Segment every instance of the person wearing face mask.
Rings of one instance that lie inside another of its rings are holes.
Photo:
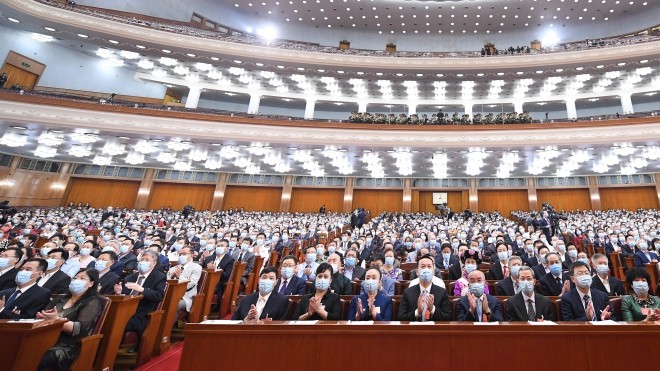
[[[383,267],[385,260],[384,256],[379,254],[375,254],[372,259],[370,269],[378,269],[382,274],[381,278],[380,289],[385,295],[390,296],[395,295],[395,291],[396,287],[395,280],[384,274]],[[366,292],[365,280],[363,280],[360,286],[360,296]],[[365,275],[366,278],[366,272]]]
[[[266,321],[275,320],[279,321],[287,319],[288,307],[288,298],[274,290],[275,284],[278,279],[278,270],[274,267],[265,267],[261,272],[257,291],[243,298],[236,309],[232,316],[232,320],[242,320],[246,324],[259,324]]]
[[[506,321],[515,322],[540,321],[546,320],[555,321],[555,312],[553,308],[553,304],[544,296],[534,292],[534,274],[531,268],[527,266],[520,266],[518,273],[518,282],[520,286],[520,291],[512,297],[509,298],[506,303]]]
[[[617,278],[610,275],[608,260],[605,255],[598,253],[591,257],[591,262],[593,269],[596,273],[593,278],[592,288],[605,292],[610,296],[621,296],[625,295],[624,289],[622,281]]]
[[[509,276],[503,279],[498,282],[497,291],[497,296],[512,296],[516,294],[520,291],[518,280],[518,274],[519,270],[522,265],[522,261],[519,257],[514,255],[509,258],[506,262],[507,270],[509,272]]]
[[[327,263],[321,263],[317,268],[315,272],[314,286],[315,292],[302,297],[291,319],[294,320],[339,320],[341,317],[341,305],[339,295],[330,292],[330,288],[332,284],[333,269],[331,265]]]
[[[536,250],[533,242],[531,239],[525,239],[524,242],[525,250],[520,255],[523,261],[524,265],[531,267],[533,267],[539,264],[536,254]]]
[[[167,277],[163,272],[154,269],[158,261],[158,254],[151,250],[144,251],[138,264],[138,272],[130,275],[114,286],[114,294],[142,296],[135,313],[129,320],[127,324],[124,332],[135,332],[142,335],[147,324],[147,317],[149,313],[157,309],[160,303],[163,299],[166,285]],[[137,349],[131,349],[132,351]]]
[[[49,303],[50,299],[50,293],[48,290],[36,285],[36,281],[43,275],[48,265],[45,259],[35,258],[26,261],[21,267],[15,278],[16,287],[5,290],[0,292],[0,319],[31,319]]]
[[[37,285],[48,290],[53,294],[63,294],[67,292],[71,278],[65,273],[60,270],[60,268],[64,262],[68,259],[68,252],[60,248],[57,248],[50,251],[46,260],[48,264],[48,266],[42,277],[37,281]]]
[[[634,256],[634,267],[644,267],[644,264],[652,262],[658,262],[658,255],[654,252],[649,251],[648,241],[641,239],[637,241],[636,246],[638,250]]]
[[[463,263],[463,274],[461,278],[457,280],[453,292],[454,296],[463,296],[467,294],[469,290],[469,282],[467,278],[470,273],[477,270],[479,265],[482,261],[480,252],[471,249],[467,249],[460,258]],[[489,290],[488,286],[485,286],[485,293],[489,294]]]
[[[201,276],[202,266],[193,262],[193,250],[190,246],[186,246],[179,251],[178,264],[170,268],[167,273],[167,279],[176,279],[180,282],[187,282],[186,292],[185,292],[178,305],[178,310],[180,314],[182,311],[189,312],[192,304],[192,298],[198,291],[198,283]]]
[[[122,278],[109,270],[114,265],[118,258],[115,252],[107,251],[100,254],[95,263],[95,268],[99,274],[99,285],[98,290],[100,295],[112,295],[114,291],[114,285],[118,283]]]
[[[134,245],[132,239],[127,238],[122,241],[119,247],[118,256],[118,262],[122,264],[125,269],[129,269],[132,271],[136,270],[138,265],[136,256],[133,252]]]
[[[293,295],[302,295],[306,294],[306,281],[300,278],[295,274],[296,266],[296,258],[290,254],[282,259],[280,267],[280,277],[275,286],[274,290],[279,293],[286,296]]]
[[[353,295],[353,286],[350,279],[342,274],[340,269],[344,262],[342,258],[336,253],[328,256],[327,263],[331,265],[333,269],[333,273],[332,282],[330,289],[333,293],[340,295]]]
[[[228,249],[229,241],[223,239],[218,242],[211,255],[207,256],[201,265],[209,269],[222,270],[221,276],[215,288],[214,292],[218,298],[222,298],[227,283],[231,275],[235,261],[233,257],[229,254]]]
[[[452,249],[451,244],[447,243],[443,243],[441,247],[441,253],[436,258],[436,267],[442,270],[448,270],[453,265],[458,262],[458,258],[452,253]]]
[[[394,280],[399,281],[403,279],[403,271],[399,268],[395,267],[397,260],[395,256],[394,250],[391,243],[388,243],[384,249],[384,264],[382,268],[385,275]]]
[[[400,321],[449,321],[451,318],[451,310],[447,290],[433,283],[433,270],[435,267],[434,259],[429,255],[425,255],[420,258],[418,262],[418,268],[419,284],[410,286],[404,290],[399,309],[397,319]]]
[[[91,333],[103,309],[103,303],[96,289],[99,282],[97,270],[88,268],[79,272],[70,283],[66,294],[62,297],[55,298],[41,311],[36,314],[36,318],[45,320],[61,318],[66,318],[67,322],[63,325],[61,333],[55,345],[46,351],[39,364],[38,370],[50,369],[67,370],[77,356],[80,348],[80,340]]]
[[[382,274],[379,268],[369,268],[365,274],[365,280],[362,284],[366,291],[358,296],[353,297],[350,304],[348,319],[352,321],[390,321],[392,318],[392,298],[384,293],[381,288],[381,284]]]
[[[636,241],[634,236],[629,234],[625,236],[625,242],[622,246],[621,249],[621,253],[622,257],[627,258],[625,257],[630,257],[634,258],[635,257],[637,241]]]
[[[561,296],[566,294],[570,289],[570,276],[563,272],[563,268],[557,253],[548,253],[545,258],[549,271],[549,272],[540,277],[540,293],[545,296]]]
[[[79,250],[78,258],[78,262],[81,269],[86,268],[93,268],[96,260],[91,254],[94,251],[98,249],[98,245],[94,241],[88,240],[83,243]]]
[[[297,272],[298,277],[305,281],[313,281],[315,278],[315,272],[319,265],[316,261],[317,256],[316,252],[316,248],[313,246],[309,246],[305,251],[305,261],[298,265]]]
[[[18,270],[17,266],[25,254],[21,249],[14,247],[10,247],[3,251],[0,251],[0,291],[15,288],[17,284],[15,280]]]
[[[406,257],[406,262],[416,262],[419,252],[424,246],[424,241],[420,238],[415,238],[412,245],[412,249],[408,254]]]
[[[643,268],[630,268],[626,274],[626,283],[631,294],[623,297],[622,306],[621,308],[623,320],[627,322],[638,321],[649,323],[660,321],[660,299],[656,296],[650,295],[649,283],[651,282],[651,277],[647,270]]]
[[[487,280],[496,280],[500,281],[509,276],[510,272],[506,263],[508,256],[508,246],[503,243],[499,243],[496,248],[498,261],[492,264],[487,274]]]
[[[573,263],[578,260],[577,259],[578,251],[577,252],[576,246],[569,242],[566,246],[566,255],[565,253],[566,260],[563,261],[562,264],[564,270],[568,270],[572,264]]]
[[[250,252],[251,241],[248,237],[241,240],[240,249],[236,249],[232,257],[236,262],[246,262],[246,266],[245,271],[241,280],[241,286],[244,287],[248,280],[248,276],[254,268],[255,255],[251,250]],[[243,289],[238,289],[241,291]]]
[[[614,316],[611,309],[608,295],[600,290],[591,290],[592,278],[588,265],[583,262],[580,261],[573,263],[569,271],[571,275],[572,282],[576,285],[569,292],[561,296],[562,321],[594,321],[617,320],[616,316]]]
[[[343,275],[352,281],[359,280],[363,280],[366,270],[358,264],[357,258],[358,254],[357,249],[351,248],[346,252],[346,256],[344,260],[344,266],[342,270]]]
[[[468,275],[469,285],[469,290],[467,294],[459,299],[457,305],[457,309],[456,320],[462,322],[496,322],[503,321],[502,308],[498,299],[490,295],[485,293],[486,278],[482,271],[476,270]]]
[[[537,265],[532,267],[535,273],[535,277],[543,277],[549,273],[550,273],[550,270],[546,260],[546,257],[549,252],[549,250],[545,245],[539,244],[537,246],[537,259],[540,263]]]

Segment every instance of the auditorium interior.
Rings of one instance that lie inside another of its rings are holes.
[[[5,370],[191,370],[201,368],[303,368],[323,370],[356,363],[389,370],[395,366],[428,367],[415,344],[432,351],[451,370],[493,366],[492,361],[520,360],[506,369],[524,369],[557,348],[568,367],[606,370],[630,365],[626,354],[656,354],[660,327],[660,2],[649,0],[209,0],[138,2],[131,0],[0,0],[0,197],[0,350]],[[611,354],[613,343],[623,354]]]

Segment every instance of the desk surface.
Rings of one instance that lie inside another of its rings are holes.
[[[0,362],[0,370],[32,370],[36,369],[44,353],[55,344],[61,332],[65,320],[57,319],[58,320],[38,321],[22,321],[0,320],[0,346],[2,357],[2,362]]]

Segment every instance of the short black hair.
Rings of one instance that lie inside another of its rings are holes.
[[[626,273],[626,280],[625,280],[628,287],[632,288],[632,284],[635,279],[640,278],[645,278],[650,288],[651,280],[652,282],[651,277],[647,270],[645,268],[635,267],[633,268],[629,268]]]
[[[260,276],[264,274],[271,273],[275,273],[276,277],[276,279],[279,278],[278,270],[274,267],[273,266],[269,266],[264,268],[263,268],[260,273]]]
[[[49,255],[53,253],[61,253],[61,258],[66,261],[69,257],[69,253],[68,251],[61,248],[57,248],[49,251],[48,254]]]
[[[380,254],[375,254],[372,259],[371,261],[373,262],[379,260],[377,261],[381,261],[384,265],[385,261],[384,255]]]
[[[332,267],[329,263],[325,262],[324,262],[320,264],[319,265],[316,270],[316,275],[317,275],[324,272],[329,270],[331,272],[330,275],[331,276],[332,276],[334,272]]]
[[[576,261],[570,265],[569,269],[569,273],[572,277],[574,274],[575,267],[576,268],[581,266],[586,268],[589,269],[589,266],[585,263],[581,261]]]
[[[373,267],[375,268],[369,268],[365,271],[368,272],[371,270],[374,270],[378,272],[379,276],[379,279],[382,280],[382,277],[383,275],[380,269]]]
[[[292,255],[288,255],[284,257],[283,257],[281,261],[282,264],[285,260],[293,260],[296,265],[298,262],[296,257]]]
[[[45,259],[37,258],[34,258],[27,260],[24,264],[28,262],[34,261],[38,263],[38,267],[39,271],[44,272],[47,270],[48,264],[46,260]]]
[[[8,251],[14,251],[15,254],[17,259],[18,260],[20,261],[21,260],[23,255],[23,251],[19,248],[14,247],[10,247],[5,250],[5,252]]]
[[[115,262],[119,259],[118,258],[117,254],[113,251],[104,251],[106,252],[102,252],[98,255],[100,256],[105,254],[108,255],[113,262]]]
[[[422,260],[423,259],[430,259],[435,265],[435,259],[432,255],[428,254],[423,254],[418,260],[418,262]]]

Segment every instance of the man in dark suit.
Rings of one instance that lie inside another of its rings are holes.
[[[340,267],[342,266],[343,260],[338,254],[334,253],[329,255],[327,259],[327,263],[331,265],[333,269],[333,273],[332,282],[330,288],[332,292],[338,295],[353,295],[353,286],[351,280],[350,280],[340,272]]]
[[[16,281],[17,287],[8,289],[0,292],[0,319],[22,319],[35,318],[37,312],[41,311],[50,301],[50,292],[42,287],[36,285],[36,281],[42,276],[46,269],[48,263],[43,259],[36,258],[26,261],[21,267],[16,276]]]
[[[532,321],[555,320],[555,313],[553,309],[553,304],[545,297],[534,292],[534,274],[530,267],[526,266],[521,266],[518,273],[519,278],[520,290],[517,294],[507,300],[506,305],[506,320],[511,322],[515,321],[522,322]]]
[[[276,267],[265,267],[261,272],[258,286],[259,290],[243,298],[232,316],[232,320],[242,320],[249,323],[255,323],[265,319],[280,320],[286,320],[288,309],[288,298],[274,291],[275,284],[278,279],[278,273]]]
[[[484,273],[476,269],[468,275],[469,287],[468,293],[460,298],[457,304],[457,309],[456,320],[470,322],[496,322],[503,321],[502,307],[498,299],[493,296],[484,293],[484,287],[486,280]]]
[[[42,277],[37,281],[37,285],[50,291],[51,294],[64,294],[70,291],[68,287],[71,281],[71,277],[59,269],[68,259],[68,251],[61,248],[56,248],[49,251],[47,260],[47,269]]]
[[[592,277],[587,264],[581,261],[572,264],[570,271],[571,277],[576,286],[567,293],[561,297],[562,321],[603,321],[611,319],[617,321],[616,316],[613,315],[609,302],[609,298],[607,294],[601,291],[595,289],[591,291]]]
[[[448,243],[443,243],[441,249],[441,254],[436,261],[436,267],[442,270],[449,270],[452,266],[458,262],[458,258],[452,253],[451,245]]]
[[[246,285],[249,273],[251,273],[254,268],[255,254],[249,250],[251,243],[250,239],[248,237],[242,241],[240,246],[241,248],[235,251],[232,257],[236,262],[247,262],[246,267],[242,278],[241,279],[241,285]]]
[[[16,288],[15,278],[18,271],[15,266],[23,258],[23,253],[21,249],[13,247],[0,252],[0,291]]]
[[[557,253],[550,253],[546,255],[546,262],[550,269],[550,272],[541,277],[540,282],[540,294],[546,296],[560,296],[566,293],[570,288],[570,277],[562,271],[562,264]]]
[[[296,259],[294,256],[290,255],[283,258],[280,268],[280,277],[275,286],[274,291],[286,296],[291,295],[306,295],[306,282],[302,279],[295,275]]]
[[[525,243],[525,248],[524,252],[520,256],[524,265],[531,267],[538,265],[539,263],[536,257],[535,252],[536,250],[533,243],[531,239],[526,239],[524,243]]]
[[[358,254],[355,249],[350,249],[346,252],[346,256],[344,260],[344,264],[343,275],[352,281],[359,280],[363,280],[366,270],[357,264],[357,258]]]
[[[125,238],[121,243],[118,254],[118,262],[122,264],[124,269],[129,269],[133,271],[137,269],[137,256],[133,252],[133,241],[129,238]]]
[[[147,323],[147,314],[157,309],[164,296],[167,278],[163,272],[154,269],[158,260],[157,254],[150,250],[146,250],[142,255],[138,267],[138,272],[128,276],[121,282],[114,286],[114,290],[115,294],[131,295],[140,295],[142,296],[135,314],[129,319],[124,332],[136,332],[140,335],[144,330]]]
[[[640,239],[637,244],[638,251],[634,255],[634,266],[643,268],[645,264],[652,262],[658,262],[658,255],[654,252],[648,251],[648,244],[646,240]]]
[[[593,277],[592,288],[599,290],[608,294],[608,296],[621,296],[625,295],[624,287],[622,281],[617,278],[610,275],[608,260],[605,255],[597,253],[592,256],[591,261],[592,264],[596,273]]]
[[[510,272],[509,276],[503,279],[498,282],[497,295],[500,296],[513,296],[519,292],[518,275],[519,270],[522,265],[522,260],[517,256],[511,256],[507,261],[508,271]]]
[[[114,285],[118,283],[122,278],[109,270],[117,260],[117,255],[111,251],[101,252],[95,262],[95,268],[99,273],[99,283],[98,290],[101,295],[110,295],[114,293]]]
[[[497,245],[497,253],[498,261],[492,264],[487,274],[487,280],[502,280],[509,275],[508,267],[506,266],[506,262],[508,258],[508,248],[506,244],[502,243]],[[507,274],[505,276],[505,269]]]
[[[408,288],[404,291],[398,314],[398,320],[403,321],[447,321],[451,320],[451,310],[447,291],[443,288],[432,284],[433,271],[435,267],[434,259],[429,255],[425,255],[420,258],[418,262],[418,275],[420,278],[420,284]]]
[[[550,273],[546,259],[546,255],[548,254],[549,250],[546,246],[541,244],[537,249],[537,259],[539,263],[538,265],[532,267],[533,271],[534,269],[535,276],[540,278],[544,276],[549,273]]]
[[[228,247],[228,241],[223,239],[219,241],[215,248],[214,255],[208,256],[204,261],[202,265],[203,267],[210,268],[217,270],[222,270],[222,273],[214,292],[220,301],[224,293],[224,289],[231,275],[235,260],[227,251]]]

